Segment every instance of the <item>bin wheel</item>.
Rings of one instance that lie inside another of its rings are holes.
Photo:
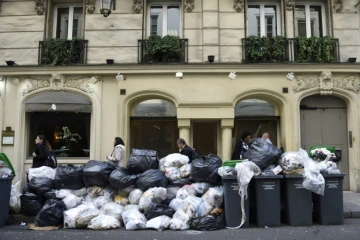
[[[5,225],[8,226],[14,224],[14,217],[13,216],[9,214],[5,222]]]

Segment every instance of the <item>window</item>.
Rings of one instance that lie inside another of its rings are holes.
[[[248,28],[248,36],[256,36],[260,37],[265,36],[270,38],[274,36],[279,35],[280,31],[280,27],[279,4],[271,4],[261,3],[259,4],[255,3],[251,3],[248,7],[247,15],[248,14],[247,20]]]
[[[325,20],[325,8],[323,3],[306,3],[302,4],[300,3],[295,5],[295,31],[296,37],[310,37],[314,36],[317,37],[321,37],[326,35]]]
[[[58,38],[67,39],[78,38],[82,38],[83,11],[82,5],[56,5],[54,11],[54,20],[53,33],[53,37]]]
[[[181,36],[181,20],[180,3],[150,3],[148,11],[148,35],[156,35],[163,36],[168,35]]]

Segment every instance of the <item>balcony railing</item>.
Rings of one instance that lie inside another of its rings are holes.
[[[39,43],[38,61],[39,65],[61,65],[82,64],[86,64],[87,60],[87,54],[88,40],[75,39],[71,40],[55,39],[48,39]]]
[[[158,50],[158,52],[154,53],[151,48],[150,42],[146,39],[147,40],[138,40],[138,63],[143,64],[152,64],[156,63],[160,64],[177,63],[187,63],[188,61],[188,39],[180,39],[179,44],[179,48],[173,49],[169,55],[166,51],[162,51],[161,46]]]
[[[283,62],[314,63],[327,63],[340,62],[339,45],[339,39],[332,39],[328,37],[319,38],[315,37],[307,38],[286,38],[282,37],[268,38],[250,37],[242,39],[242,51],[243,63],[262,63]]]

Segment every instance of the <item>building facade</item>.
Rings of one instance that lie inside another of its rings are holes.
[[[25,172],[31,165],[36,135],[44,134],[52,145],[60,163],[82,164],[91,159],[104,160],[106,155],[111,153],[114,137],[119,136],[124,139],[128,156],[132,148],[156,149],[161,157],[177,151],[176,139],[182,137],[201,154],[217,153],[224,161],[230,159],[236,141],[246,129],[256,138],[267,131],[273,144],[287,151],[297,151],[300,147],[308,150],[312,146],[335,146],[341,153],[340,169],[347,174],[344,183],[345,190],[360,191],[360,143],[359,112],[360,5],[358,0],[266,0],[169,0],[165,1],[135,0],[117,0],[106,18],[101,12],[99,0],[0,0],[0,124],[2,128],[1,152],[8,154],[16,170],[18,179],[24,179]]]

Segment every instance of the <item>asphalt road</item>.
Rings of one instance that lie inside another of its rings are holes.
[[[308,240],[312,239],[337,240],[341,239],[350,240],[360,240],[360,219],[345,219],[345,224],[338,226],[324,226],[316,225],[309,227],[294,227],[284,226],[277,228],[258,228],[254,227],[245,229],[227,230],[229,229],[207,232],[202,232],[189,230],[179,232],[168,230],[161,232],[145,230],[137,231],[127,231],[123,228],[115,230],[103,231],[68,229],[61,229],[53,231],[37,231],[29,230],[25,227],[17,226],[12,226],[0,228],[0,240],[13,240],[17,239],[22,240],[76,240],[80,239],[91,240],[184,240],[192,239],[201,240],[229,240],[233,239],[242,240],[265,240],[269,239],[274,240]]]

